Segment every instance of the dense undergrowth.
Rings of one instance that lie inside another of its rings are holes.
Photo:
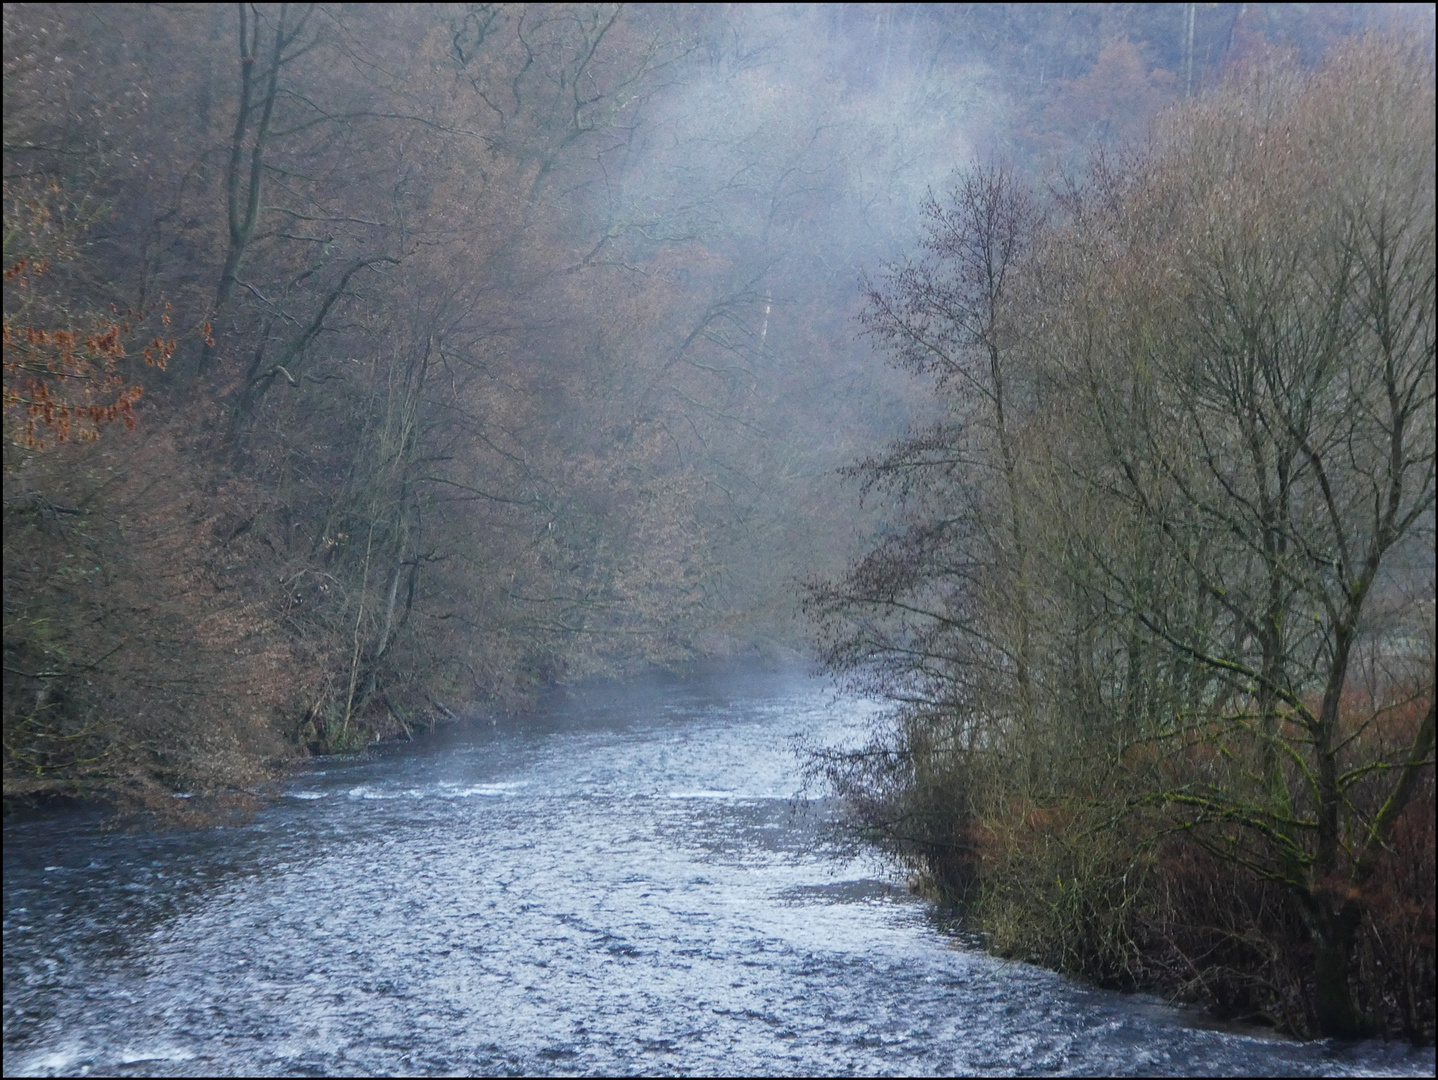
[[[988,784],[967,755],[944,753],[921,734],[927,725],[899,725],[859,754],[818,755],[814,767],[844,798],[863,833],[912,869],[915,891],[954,913],[997,954],[1069,972],[1117,989],[1150,992],[1208,1007],[1219,1017],[1271,1026],[1301,1036],[1319,1035],[1311,923],[1294,891],[1195,843],[1185,827],[1155,809],[1133,810],[1099,796],[1009,797],[996,806],[978,795]],[[1435,1032],[1435,805],[1432,769],[1399,818],[1374,872],[1360,887],[1340,880],[1331,884],[1363,904],[1346,981],[1367,1033],[1432,1045]],[[1421,700],[1389,728],[1397,747],[1412,739],[1421,720]]]

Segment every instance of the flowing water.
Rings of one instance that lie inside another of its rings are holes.
[[[291,781],[281,799],[246,825],[166,834],[104,831],[89,812],[51,813],[6,825],[4,853],[4,1073],[11,1074],[971,1074],[1433,1074],[1434,1053],[1378,1044],[1295,1043],[1254,1030],[1222,1028],[1148,998],[1098,991],[1037,968],[993,959],[947,931],[881,860],[835,841],[829,803],[802,801],[794,737],[834,744],[860,734],[870,709],[798,676],[732,676],[573,694],[522,723],[461,727],[355,758],[326,760]]]

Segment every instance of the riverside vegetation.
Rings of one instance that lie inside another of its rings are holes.
[[[520,707],[552,683],[710,656],[803,647],[807,631],[793,615],[793,578],[838,570],[868,527],[833,476],[837,466],[898,433],[923,394],[853,339],[857,269],[896,255],[911,241],[922,195],[979,143],[1027,162],[1064,160],[1094,142],[1135,136],[1165,102],[1199,91],[1270,38],[1313,59],[1384,11],[1336,4],[1299,16],[1288,6],[914,5],[729,8],[587,4],[391,6],[10,4],[4,8],[4,781],[7,800],[53,793],[115,795],[174,810],[169,794],[251,788],[296,754],[355,748],[476,707]]]
[[[822,498],[832,466],[903,414],[903,392],[846,343],[853,266],[889,227],[887,186],[907,183],[894,146],[886,175],[857,176],[851,147],[877,130],[862,92],[849,107],[839,97],[863,72],[756,57],[754,40],[796,30],[782,18],[731,27],[719,11],[612,6],[8,5],[5,9],[5,798],[88,793],[176,813],[171,794],[252,790],[297,754],[355,749],[475,707],[517,708],[564,679],[802,642],[783,582],[841,549],[848,510]],[[870,228],[839,232],[830,219],[864,202]],[[816,87],[807,112],[782,104],[790,82]],[[785,542],[796,535],[838,538],[831,545]]]
[[[868,496],[891,507],[892,529],[843,576],[810,587],[830,666],[897,704],[869,747],[819,762],[879,838],[921,868],[938,897],[963,903],[998,951],[1127,986],[1156,988],[1301,1032],[1349,1037],[1378,1032],[1431,1042],[1434,1029],[1434,77],[1432,55],[1380,40],[1345,45],[1316,70],[1271,60],[1238,72],[1218,91],[1164,116],[1145,150],[1097,158],[1085,174],[1039,198],[1007,170],[978,166],[926,210],[926,241],[871,289],[863,325],[897,364],[931,377],[942,414],[852,470]]]

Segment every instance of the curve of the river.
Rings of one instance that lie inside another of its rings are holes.
[[[794,737],[836,744],[860,732],[870,709],[802,678],[766,675],[593,691],[567,697],[520,725],[480,723],[348,760],[327,760],[291,782],[279,802],[244,826],[158,834],[102,831],[89,813],[52,814],[6,825],[4,855],[4,1070],[6,1075],[373,1074],[1433,1074],[1434,1054],[1393,1045],[1302,1043],[1205,1023],[1195,1012],[1085,987],[1039,968],[995,960],[947,933],[880,860],[831,841],[826,802],[802,802]]]

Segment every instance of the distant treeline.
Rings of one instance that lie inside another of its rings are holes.
[[[877,837],[921,869],[936,896],[963,904],[996,950],[1127,987],[1155,988],[1303,1033],[1434,1039],[1434,850],[1435,131],[1433,54],[1419,42],[1366,37],[1337,46],[1316,68],[1275,50],[1235,66],[1221,86],[1161,115],[1144,147],[1102,154],[1039,194],[1007,168],[977,164],[926,205],[923,241],[872,283],[862,325],[893,362],[932,381],[938,415],[850,470],[888,527],[844,575],[814,582],[808,595],[831,668],[896,704],[867,747],[817,761]]]

